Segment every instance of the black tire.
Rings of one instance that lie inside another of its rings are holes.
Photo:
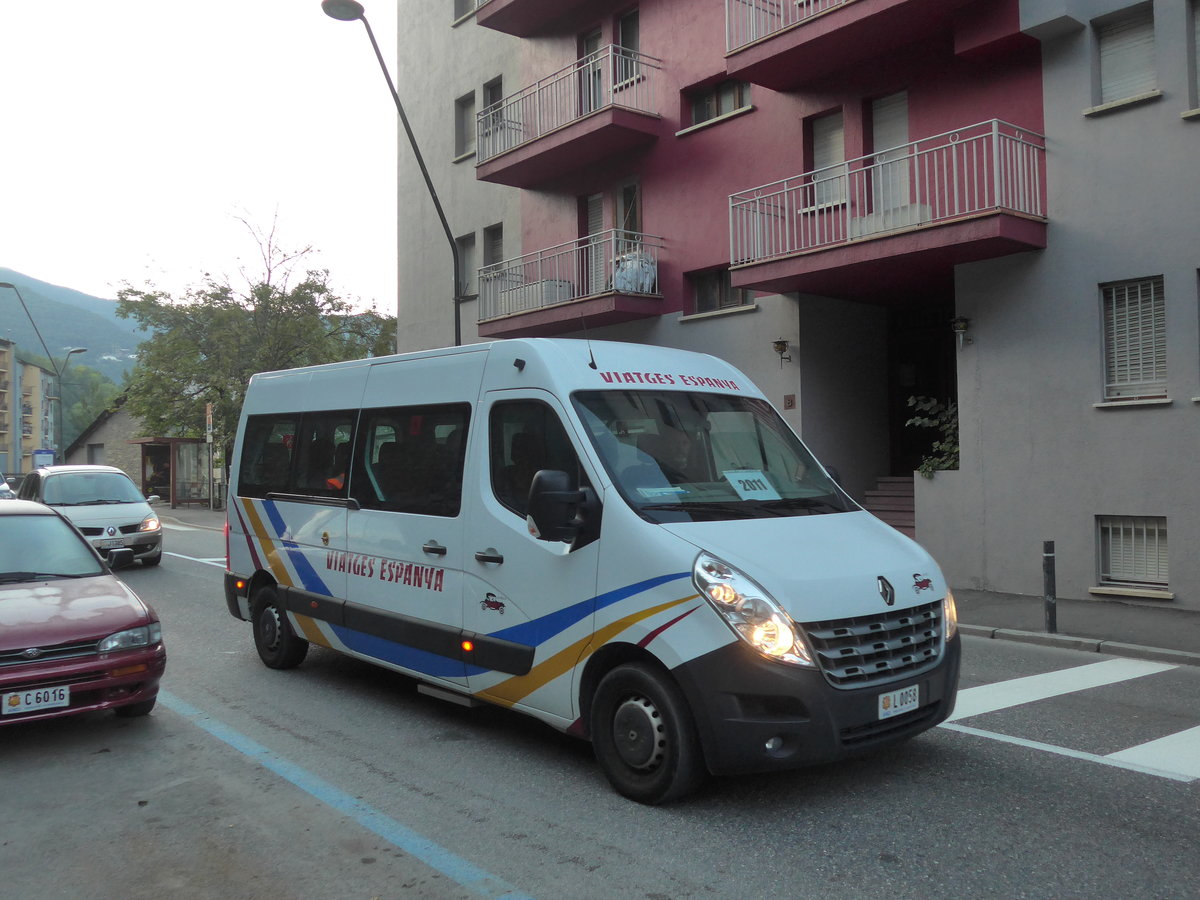
[[[114,713],[117,717],[126,718],[130,718],[146,716],[152,711],[155,706],[157,697],[147,700],[114,708]]]
[[[256,592],[251,607],[251,616],[255,645],[260,658],[269,668],[286,669],[298,666],[305,659],[309,646],[308,642],[295,634],[283,610],[279,605],[276,591],[271,587],[263,587]]]
[[[157,553],[150,557],[146,557],[142,558],[141,563],[143,567],[149,567],[158,566],[162,559],[162,552],[161,546]]]
[[[616,667],[602,679],[594,694],[590,718],[591,737],[596,758],[609,781],[620,794],[639,802],[651,805],[663,804],[679,799],[699,786],[706,776],[701,750],[690,708],[678,687],[666,674],[646,664],[630,663]]]

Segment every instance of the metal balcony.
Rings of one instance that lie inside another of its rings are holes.
[[[479,272],[479,332],[482,337],[517,336],[540,336],[658,316],[662,311],[658,280],[658,261],[662,243],[661,238],[613,229],[481,268]]]
[[[730,76],[779,91],[795,90],[816,78],[838,70],[848,68],[951,26],[953,12],[970,0],[725,0],[727,57],[726,68]]]
[[[956,264],[1045,247],[1045,137],[999,120],[991,120],[732,195],[729,203],[733,286],[778,292],[797,291],[866,298],[911,284]]]
[[[580,59],[478,113],[476,139],[476,176],[480,180],[525,188],[534,187],[656,140],[659,128],[660,61],[612,44]]]
[[[475,0],[477,25],[521,37],[529,37],[547,32],[555,27],[567,28],[574,18],[588,13],[590,8],[595,6],[595,0]]]

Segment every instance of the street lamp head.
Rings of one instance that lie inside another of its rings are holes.
[[[341,21],[355,21],[363,18],[365,11],[363,5],[355,0],[322,0],[321,6],[326,15]]]

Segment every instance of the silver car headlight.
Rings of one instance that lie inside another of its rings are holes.
[[[159,518],[153,513],[144,518],[139,526],[138,531],[142,533],[159,531],[162,527]]]
[[[737,635],[766,657],[793,665],[812,667],[814,663],[798,627],[767,591],[737,569],[703,551],[696,559],[693,569],[693,584]]]
[[[161,642],[161,627],[159,622],[153,622],[148,625],[122,631],[110,635],[100,641],[97,648],[100,653],[112,652],[149,647]]]

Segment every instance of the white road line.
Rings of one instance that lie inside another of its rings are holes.
[[[161,524],[164,529],[175,531],[188,531],[188,532],[201,530],[203,529],[191,526],[180,525],[172,523],[162,522]]]
[[[197,558],[188,556],[181,554],[168,551],[164,551],[164,555],[201,563],[218,567],[224,569],[226,564],[225,558]]]
[[[1108,755],[1106,759],[1117,762],[1141,765],[1157,769],[1177,772],[1188,775],[1195,779],[1200,779],[1200,727],[1196,727]]]
[[[984,730],[946,722],[938,726],[949,730],[1023,747],[1139,773],[1185,783],[1195,782],[1200,775],[1145,765],[1132,760],[1128,761],[1117,759],[1121,754],[1102,756]]]
[[[1088,689],[1174,669],[1175,665],[1132,659],[1116,659],[1000,682],[959,691],[954,712],[948,722]]]

